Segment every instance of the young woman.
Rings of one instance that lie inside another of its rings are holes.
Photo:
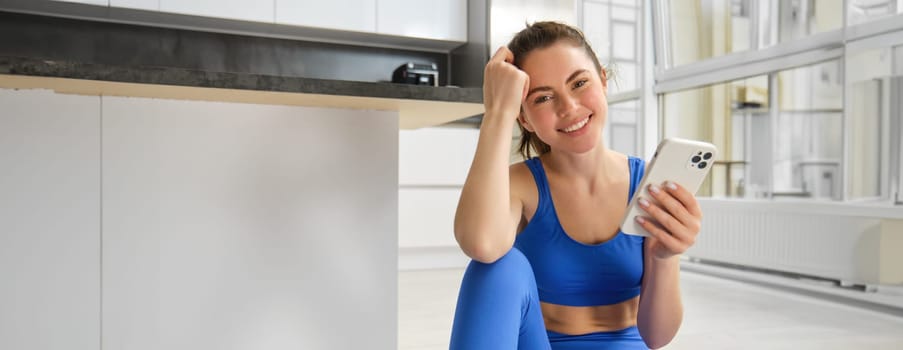
[[[692,245],[700,229],[701,211],[693,195],[676,184],[667,183],[649,188],[661,205],[643,205],[647,215],[662,224],[658,225],[644,218],[638,220],[653,235],[648,238],[623,234],[618,225],[644,171],[644,161],[605,148],[600,135],[607,116],[607,76],[579,29],[555,22],[536,22],[517,34],[507,47],[499,48],[484,69],[484,114],[475,158],[463,189],[455,219],[455,236],[462,250],[473,259],[464,274],[451,337],[451,349],[641,349],[662,347],[670,342],[682,322],[682,308],[679,284],[679,255]],[[508,166],[514,122],[523,131],[519,149],[527,161]],[[539,155],[530,159],[531,150]]]

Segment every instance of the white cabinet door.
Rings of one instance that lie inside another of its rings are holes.
[[[103,105],[103,245],[103,349],[397,349],[397,112],[389,112],[205,102],[105,97]]]
[[[475,129],[437,128],[423,128],[414,130],[403,130],[399,132],[399,184],[403,186],[407,185],[446,186],[463,186],[474,156],[479,136],[479,130]]]
[[[479,130],[458,128],[424,128],[415,130],[403,130],[399,132],[399,248],[448,247],[456,247],[453,231],[454,216],[461,190],[472,162],[479,136]]]
[[[160,0],[160,11],[183,14],[210,17],[245,20],[250,21],[274,23],[274,0]]]
[[[455,213],[462,189],[452,187],[444,188],[412,187],[401,187],[399,191],[399,248],[442,247],[453,247],[457,245],[453,230]]]
[[[376,32],[376,0],[345,0],[323,1],[297,0],[276,0],[276,23],[281,24],[293,25],[373,33]]]
[[[0,161],[0,288],[0,349],[64,349],[95,350],[100,348],[100,100],[96,97],[57,94],[48,91],[30,90],[0,90]]]
[[[377,31],[383,34],[465,42],[467,38],[467,0],[439,0],[431,1],[409,0],[379,0],[377,6]]]
[[[53,1],[63,2],[80,3],[94,5],[105,6],[109,6],[109,1],[111,0],[50,0]]]
[[[160,10],[160,0],[109,0],[111,8],[112,7],[129,8],[136,9],[156,11]]]

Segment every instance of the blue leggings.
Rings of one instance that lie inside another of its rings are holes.
[[[537,288],[532,269],[526,257],[517,248],[513,248],[507,254],[492,264],[485,264],[472,261],[466,269],[460,290],[451,335],[450,349],[481,350],[485,349],[500,350],[552,349],[563,350],[647,349],[635,325],[623,330],[576,335],[561,334],[546,330],[540,308]]]

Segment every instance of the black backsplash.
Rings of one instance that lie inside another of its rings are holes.
[[[147,66],[172,67],[217,72],[247,73],[280,76],[371,82],[389,82],[394,69],[407,62],[437,63],[439,71],[439,86],[447,85],[448,73],[448,54],[384,48],[323,43],[154,27],[82,20],[4,12],[0,12],[0,55],[125,66]]]

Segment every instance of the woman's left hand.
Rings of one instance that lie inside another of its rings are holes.
[[[655,258],[662,259],[667,259],[683,253],[694,244],[701,227],[702,212],[694,195],[681,186],[673,182],[667,182],[661,186],[650,185],[648,191],[658,204],[642,199],[639,204],[655,221],[638,215],[637,222],[653,236],[646,238],[652,240],[649,247]]]

